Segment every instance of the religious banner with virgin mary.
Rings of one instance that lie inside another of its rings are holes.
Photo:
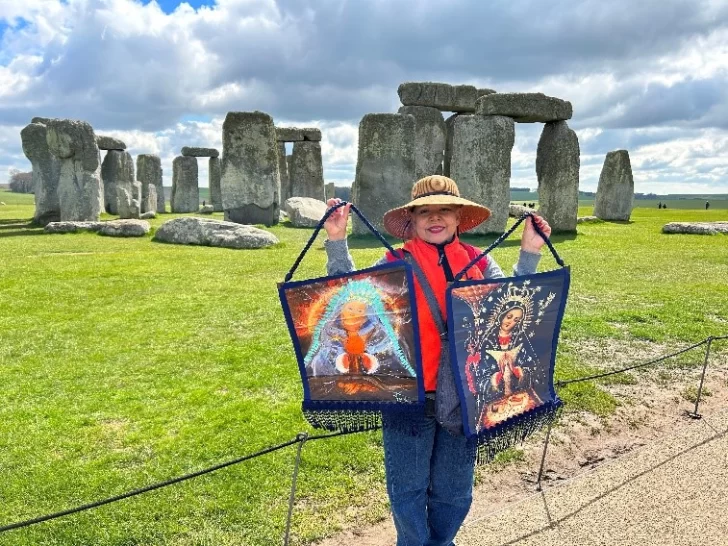
[[[478,460],[488,460],[498,452],[515,444],[555,419],[562,404],[555,391],[553,378],[557,344],[570,282],[569,269],[563,263],[548,239],[544,236],[552,253],[562,267],[553,271],[503,279],[459,281],[460,273],[447,292],[448,322],[451,326],[450,342],[453,370],[461,404],[464,432],[470,438],[478,438]],[[503,236],[491,248],[503,241]]]

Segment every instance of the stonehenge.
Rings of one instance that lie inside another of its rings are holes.
[[[606,156],[600,176],[594,204],[594,215],[603,220],[626,221],[630,219],[634,197],[634,183],[628,150],[617,150],[609,152]]]
[[[539,198],[539,214],[548,220],[555,232],[575,232],[578,212],[580,150],[577,136],[567,123],[573,114],[570,102],[540,93],[501,93],[477,86],[424,82],[404,82],[398,88],[401,105],[396,113],[366,113],[359,125],[358,155],[350,199],[380,229],[384,212],[409,200],[412,183],[424,176],[441,173],[456,180],[463,195],[492,209],[490,219],[474,230],[475,234],[503,233],[508,222],[510,198],[511,158],[518,123],[543,123],[535,161]],[[253,112],[228,112],[222,127],[222,149],[184,146],[172,163],[171,211],[177,213],[198,213],[200,209],[198,158],[208,158],[209,196],[204,213],[223,212],[225,220],[233,223],[275,225],[280,221],[282,205],[293,197],[323,203],[335,195],[335,186],[324,179],[321,129],[313,127],[277,127],[269,113]],[[96,135],[88,122],[37,117],[21,131],[24,152],[33,165],[36,205],[34,220],[42,225],[52,221],[97,221],[102,211],[129,219],[166,211],[160,156],[140,153],[135,163],[123,140],[105,135]],[[629,219],[634,188],[628,153],[623,150],[608,153],[600,180],[593,214],[603,220]],[[369,233],[357,217],[353,218],[353,234]],[[99,150],[107,150],[102,164]]]
[[[223,124],[223,142],[221,183],[222,203],[225,220],[243,224],[262,224],[269,226],[277,224],[280,217],[280,176],[276,130],[271,116],[262,112],[228,112]]]

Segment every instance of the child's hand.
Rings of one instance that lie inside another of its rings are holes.
[[[540,253],[541,248],[545,242],[543,238],[537,233],[532,223],[534,220],[545,236],[549,237],[551,233],[551,228],[547,221],[541,217],[536,215],[533,215],[526,219],[524,230],[521,241],[521,249],[527,252],[534,253]]]
[[[333,212],[329,217],[324,224],[324,229],[326,230],[329,240],[341,240],[346,239],[347,236],[346,231],[349,211],[351,204],[347,202],[347,204]],[[337,198],[331,198],[326,203],[329,208],[341,203],[341,199]]]

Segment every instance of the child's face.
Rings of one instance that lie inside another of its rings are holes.
[[[455,235],[460,222],[460,211],[458,206],[454,205],[426,205],[416,207],[410,212],[414,234],[421,239],[432,244],[442,244],[452,239]]]

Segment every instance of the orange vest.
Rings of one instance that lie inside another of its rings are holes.
[[[424,292],[415,276],[415,297],[417,307],[420,345],[425,391],[436,391],[437,375],[441,352],[441,340]],[[437,247],[417,238],[405,242],[402,250],[410,254],[423,271],[437,299],[439,310],[444,323],[447,319],[445,297],[448,283],[442,265],[438,263],[439,255]],[[471,245],[460,242],[457,236],[444,246],[444,252],[453,274],[457,275],[480,251]],[[483,273],[487,267],[487,257],[472,266],[464,278],[473,279],[484,279]],[[396,256],[389,251],[386,256],[388,261],[394,261],[403,258],[401,249]]]

